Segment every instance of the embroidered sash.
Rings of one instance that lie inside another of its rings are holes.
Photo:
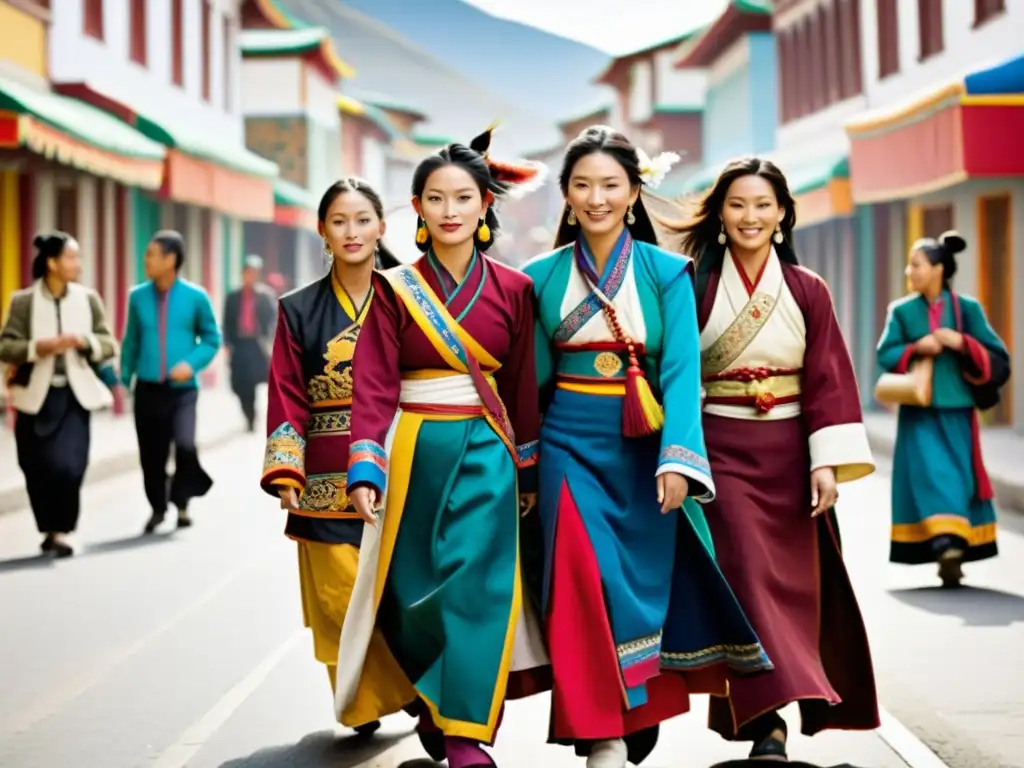
[[[445,305],[425,280],[419,271],[411,265],[402,265],[381,273],[388,281],[420,329],[446,363],[457,372],[470,375],[483,404],[484,416],[505,444],[515,462],[519,463],[514,434],[504,404],[483,373],[482,366],[493,372],[502,367],[452,316]]]
[[[632,240],[627,229],[624,233],[623,242],[614,263],[602,282],[599,278],[591,263],[584,254],[582,244],[579,239],[573,247],[573,259],[592,290],[561,322],[555,332],[553,340],[557,343],[567,343],[595,315],[613,300],[624,282],[632,249]]]
[[[785,280],[780,278],[779,289],[775,297],[763,292],[755,291],[741,311],[721,336],[701,354],[701,369],[704,376],[716,375],[726,370],[750,345],[767,323],[779,301]]]

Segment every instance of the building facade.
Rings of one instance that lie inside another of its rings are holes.
[[[863,223],[862,257],[872,249],[881,260],[876,279],[875,319],[879,319],[883,303],[906,292],[903,271],[911,243],[921,236],[937,236],[947,229],[957,228],[970,243],[955,280],[956,289],[980,298],[995,329],[1010,346],[1016,366],[1024,365],[1024,355],[1015,340],[1022,336],[1022,313],[1013,309],[1024,300],[1021,240],[1014,235],[1024,221],[1024,152],[1019,137],[1024,133],[1024,61],[1019,30],[1024,26],[1024,4],[992,0],[969,3],[952,0],[861,0],[861,29],[874,31],[862,37],[863,80],[868,112],[849,121],[851,194],[856,205],[870,209],[872,221]],[[988,422],[1024,430],[1024,378],[1015,377],[1004,393],[1004,402],[985,417]]]

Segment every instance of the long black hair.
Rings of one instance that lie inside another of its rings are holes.
[[[792,241],[796,220],[795,203],[786,178],[779,168],[771,161],[755,157],[747,157],[729,162],[720,174],[712,187],[699,202],[695,214],[689,221],[677,224],[663,223],[670,228],[683,234],[683,252],[700,262],[705,255],[720,261],[728,244],[720,244],[717,239],[722,230],[721,214],[729,188],[736,179],[747,176],[758,176],[766,180],[772,187],[778,204],[785,212],[779,226],[784,242],[773,244],[781,261],[798,264]]]
[[[60,231],[53,231],[45,234],[37,234],[33,240],[33,245],[36,250],[32,263],[32,277],[37,280],[46,277],[48,270],[48,264],[50,260],[59,258],[67,245],[73,238],[67,233]]]
[[[567,197],[569,186],[575,166],[584,157],[599,152],[609,155],[623,168],[632,187],[639,188],[643,185],[639,158],[636,148],[626,136],[606,126],[596,125],[584,129],[568,146],[559,178],[559,184],[563,197]],[[657,245],[658,241],[653,224],[640,195],[633,205],[634,223],[626,225],[633,239],[639,241]],[[568,218],[570,208],[567,201],[563,208],[554,246],[558,248],[578,239],[580,235],[580,223],[570,224]]]
[[[467,144],[452,143],[422,160],[414,171],[411,191],[414,198],[421,198],[429,178],[434,172],[449,165],[455,165],[463,169],[472,177],[484,199],[489,192],[493,199],[486,212],[484,222],[490,231],[490,237],[485,241],[480,239],[478,230],[474,232],[474,242],[478,250],[485,252],[494,243],[500,224],[496,211],[496,203],[514,190],[527,191],[543,180],[543,166],[535,163],[513,163],[496,160],[489,156],[494,124]],[[432,245],[429,233],[425,242],[416,244],[420,251],[427,252]],[[417,217],[417,229],[426,226],[421,217]]]
[[[351,176],[339,180],[332,184],[324,193],[320,201],[317,213],[319,222],[323,227],[331,206],[338,197],[347,193],[359,193],[368,200],[373,208],[375,213],[381,221],[385,220],[383,201],[380,196],[366,180]],[[376,265],[377,269],[387,269],[397,266],[401,263],[381,239],[377,242]]]
[[[913,243],[911,251],[921,251],[932,265],[941,265],[943,269],[943,287],[948,288],[951,281],[958,269],[958,265],[955,256],[966,249],[968,242],[954,229],[941,234],[938,238],[922,238]]]

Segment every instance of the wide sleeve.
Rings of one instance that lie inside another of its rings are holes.
[[[838,322],[830,293],[825,283],[818,276],[808,272],[799,272],[799,279],[802,284],[803,312],[806,329],[806,341],[802,401],[803,416],[807,427],[812,471],[824,467],[833,467],[838,482],[846,482],[862,478],[872,473],[875,467],[863,421],[858,387],[851,358]]]
[[[661,449],[657,475],[672,472],[684,475],[689,481],[689,495],[704,503],[713,501],[715,493],[703,432],[701,412],[701,378],[699,336],[692,262],[677,273],[660,292],[660,310],[665,328],[659,382],[664,402],[665,420],[661,438]]]
[[[218,326],[211,301],[205,292],[201,292],[197,297],[196,316],[196,334],[198,343],[191,353],[185,359],[195,373],[203,370],[210,365],[220,348],[222,339],[221,332]]]
[[[91,332],[85,336],[88,347],[83,353],[92,364],[97,365],[105,362],[117,356],[118,352],[118,344],[110,327],[104,306],[98,294],[91,290],[88,297],[91,310],[92,320]]]
[[[905,330],[897,310],[898,302],[889,304],[884,328],[876,348],[876,356],[879,368],[884,371],[895,373],[906,373],[913,358],[916,340],[910,339]]]
[[[122,341],[120,370],[121,382],[127,388],[131,388],[134,379],[138,368],[141,343],[141,326],[138,318],[137,301],[137,294],[134,292],[129,295],[125,332]]]
[[[539,455],[539,438],[540,416],[535,354],[535,311],[532,285],[529,285],[517,299],[517,304],[513,309],[512,343],[505,361],[495,376],[498,394],[503,402],[516,439],[517,464],[520,492],[535,493],[538,485],[537,466]]]
[[[23,294],[12,298],[7,319],[0,333],[0,362],[13,366],[19,366],[30,362],[34,362],[37,358],[34,341],[30,337],[30,330],[31,294]]]
[[[991,326],[980,304],[973,300],[961,298],[963,317],[963,332],[964,346],[961,352],[961,368],[965,380],[972,385],[986,385],[997,388],[1003,386],[1010,377],[1010,355],[1003,341]]]
[[[267,437],[262,474],[260,483],[263,490],[272,495],[277,495],[279,486],[290,486],[302,491],[306,483],[305,463],[306,434],[309,412],[305,378],[302,370],[301,347],[288,324],[285,312],[280,312],[272,349],[267,394]]]
[[[386,489],[388,463],[385,442],[399,405],[401,386],[399,365],[400,337],[403,315],[399,300],[384,278],[374,273],[374,295],[360,332],[353,358],[353,394],[351,439],[348,478],[348,493],[361,485],[372,486],[382,497]]]

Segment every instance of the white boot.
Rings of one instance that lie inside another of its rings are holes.
[[[623,739],[601,740],[595,743],[586,764],[588,768],[626,768],[628,755],[627,747]]]

